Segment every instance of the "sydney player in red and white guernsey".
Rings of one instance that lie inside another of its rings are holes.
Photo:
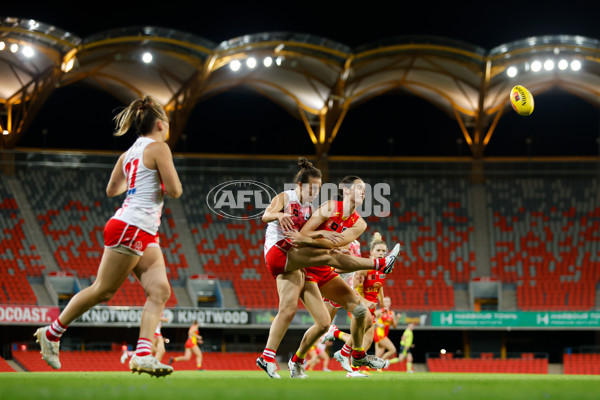
[[[256,359],[257,365],[265,371],[272,378],[280,378],[275,358],[277,350],[297,310],[298,298],[302,299],[309,312],[315,316],[312,311],[313,306],[322,308],[323,302],[320,293],[316,290],[308,291],[304,290],[304,275],[303,268],[321,265],[331,265],[347,271],[385,268],[395,262],[395,256],[373,260],[359,258],[331,250],[337,246],[342,235],[332,230],[315,231],[308,235],[302,235],[303,240],[297,240],[295,244],[287,237],[297,233],[312,216],[312,201],[317,197],[321,184],[321,172],[305,159],[301,158],[299,162],[301,169],[294,178],[297,188],[279,193],[271,202],[262,217],[263,222],[268,223],[265,238],[265,261],[267,268],[276,280],[279,298],[279,307],[278,314],[272,322],[267,343],[262,355]]]
[[[371,319],[367,317],[369,313],[368,308],[357,293],[349,287],[335,270],[346,268],[324,263],[325,264],[304,269],[306,274],[304,292],[311,293],[316,291],[322,295],[320,305],[314,305],[311,312],[315,324],[306,331],[298,350],[289,363],[290,373],[293,378],[305,378],[303,363],[308,351],[314,344],[329,328],[331,321],[328,311],[322,299],[324,297],[338,304],[352,314],[350,332],[353,342],[358,344],[352,348],[351,361],[356,366],[364,365],[379,369],[386,365],[385,361],[374,356],[366,354],[362,345],[365,328],[373,324]],[[336,246],[341,247],[347,246],[359,237],[366,230],[366,222],[356,211],[356,207],[364,202],[365,184],[361,178],[354,176],[348,176],[341,180],[338,196],[339,200],[330,200],[320,207],[303,227],[300,232],[288,235],[297,243],[309,242],[314,239],[308,239],[317,232],[328,231],[340,233],[341,237]],[[399,243],[388,256],[395,260],[400,250]],[[387,267],[374,269],[388,273],[393,269],[393,261]],[[352,260],[366,260],[365,258],[348,255]]]
[[[133,123],[140,135],[133,145],[117,160],[107,186],[106,193],[110,198],[126,193],[126,197],[121,207],[105,225],[104,234],[105,247],[94,283],[74,296],[59,316],[51,325],[38,329],[34,334],[41,347],[42,358],[52,367],[58,370],[61,366],[59,359],[59,340],[69,325],[96,304],[110,300],[131,272],[135,274],[145,291],[147,298],[141,317],[140,333],[135,353],[128,364],[131,370],[157,376],[167,375],[173,372],[173,367],[161,363],[151,355],[153,336],[171,292],[166,272],[164,258],[158,242],[158,230],[165,195],[176,198],[182,195],[182,186],[175,168],[171,151],[166,142],[169,129],[168,117],[160,104],[151,95],[133,102],[115,117],[117,128],[114,136],[120,136],[126,133]]]

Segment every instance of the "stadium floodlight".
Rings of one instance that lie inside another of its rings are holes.
[[[5,42],[1,41],[0,42],[0,51],[4,50],[6,46]]]
[[[558,68],[561,70],[566,70],[568,67],[568,61],[564,59],[561,59],[558,64]]]
[[[273,61],[274,60],[270,57],[265,57],[263,60],[263,65],[268,68],[269,67],[272,65]]]
[[[34,49],[29,46],[25,46],[22,48],[22,52],[25,57],[30,58],[34,55]]]
[[[142,56],[142,61],[147,64],[151,62],[152,62],[153,58],[152,54],[149,52],[145,52]]]
[[[541,70],[542,66],[541,62],[536,60],[531,63],[531,70],[534,72],[539,72]]]
[[[512,66],[507,69],[507,75],[512,78],[516,76],[518,72],[517,68],[513,66]]]
[[[3,130],[3,135],[9,135],[9,131],[7,130]]]
[[[238,60],[233,60],[230,64],[230,69],[235,72],[237,72],[241,67],[241,62]]]
[[[66,73],[70,71],[73,68],[75,60],[75,57],[73,57],[70,59],[62,65],[62,70]]]
[[[251,57],[246,60],[246,66],[251,69],[255,68],[257,64],[257,62],[255,58],[253,57]]]
[[[281,66],[283,62],[286,59],[282,56],[278,56],[275,61],[278,66]]]
[[[10,50],[12,53],[16,53],[18,51],[19,47],[18,45],[14,43],[10,46]]]
[[[554,65],[554,61],[549,59],[544,62],[544,68],[546,71],[550,71],[554,69],[555,63]]]
[[[572,70],[575,71],[579,71],[581,68],[581,62],[578,60],[573,60],[570,65]]]

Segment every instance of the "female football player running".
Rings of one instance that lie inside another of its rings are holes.
[[[158,242],[158,231],[165,195],[176,198],[182,195],[182,186],[174,166],[171,151],[166,142],[169,129],[168,117],[160,104],[150,95],[141,100],[136,100],[116,116],[117,130],[114,136],[120,136],[126,133],[132,124],[136,126],[140,136],[135,142],[116,162],[106,189],[107,196],[112,197],[126,193],[122,207],[107,221],[104,232],[105,247],[95,281],[72,298],[56,320],[51,325],[38,329],[34,334],[41,347],[42,358],[54,369],[62,367],[59,360],[59,340],[69,325],[96,304],[110,300],[131,272],[135,274],[145,291],[147,298],[141,317],[140,331],[135,353],[130,360],[129,366],[131,370],[156,376],[168,375],[173,372],[173,368],[159,362],[151,355],[153,334],[158,324],[165,305],[171,294],[170,284],[167,277],[164,258]]]

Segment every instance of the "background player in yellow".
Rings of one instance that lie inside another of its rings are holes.
[[[412,364],[413,364],[413,357],[411,352],[411,348],[415,346],[413,342],[414,336],[413,330],[414,328],[414,324],[410,323],[405,330],[401,338],[400,345],[399,356],[390,360],[390,364],[406,361],[406,370],[411,373],[414,372]]]

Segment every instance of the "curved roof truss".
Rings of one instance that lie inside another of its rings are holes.
[[[285,32],[273,32],[242,36],[217,44],[192,34],[169,29],[150,27],[134,27],[102,32],[84,39],[37,21],[5,18],[0,21],[0,128],[3,147],[13,147],[53,88],[81,82],[110,93],[125,104],[145,94],[152,94],[163,104],[171,119],[171,146],[178,140],[194,107],[200,102],[237,86],[246,86],[267,97],[303,122],[319,156],[327,153],[346,115],[354,107],[392,90],[401,90],[425,99],[456,120],[475,157],[481,157],[503,112],[510,106],[508,95],[510,88],[518,83],[528,87],[535,96],[553,87],[559,87],[600,107],[600,41],[590,38],[563,35],[532,37],[499,46],[489,51],[466,43],[437,37],[411,36],[391,38],[352,49],[343,44],[313,35]],[[34,48],[34,57],[10,50],[14,44]]]

